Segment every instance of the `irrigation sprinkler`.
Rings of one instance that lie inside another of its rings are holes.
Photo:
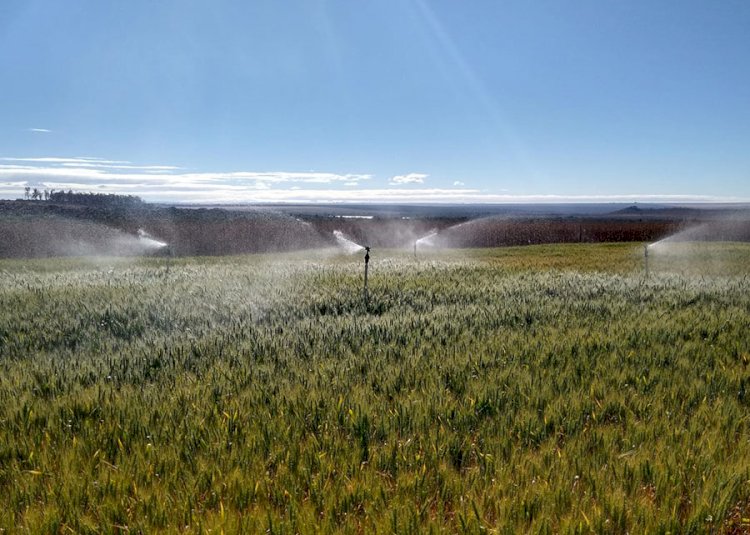
[[[172,246],[168,244],[165,248],[166,260],[166,271],[167,275],[170,271],[170,269],[172,264],[172,260],[174,256],[174,252]]]
[[[648,260],[649,254],[648,247],[649,249],[649,244],[644,244],[644,261],[645,277],[648,278],[649,276],[649,269]]]
[[[369,256],[370,248],[371,247],[367,246],[365,247],[366,253],[364,259],[365,260],[364,283],[364,297],[365,305],[369,304],[368,303],[368,273],[370,254]]]

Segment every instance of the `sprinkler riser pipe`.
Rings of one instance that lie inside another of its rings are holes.
[[[366,253],[364,258],[365,262],[364,281],[364,294],[365,306],[368,302],[368,280],[369,260],[369,256],[370,246],[365,247]]]

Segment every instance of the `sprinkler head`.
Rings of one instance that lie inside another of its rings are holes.
[[[369,252],[370,251],[370,247],[368,246],[365,247],[366,252]]]

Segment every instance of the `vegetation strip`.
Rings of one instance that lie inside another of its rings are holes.
[[[642,247],[632,244],[576,245],[455,252],[430,256],[372,251],[368,306],[362,300],[362,260],[301,254],[208,258],[152,259],[93,264],[81,259],[0,262],[0,528],[45,532],[321,532],[505,531],[510,532],[737,532],[748,529],[750,494],[750,279],[750,247],[743,244],[706,244],[686,255],[652,255],[648,279],[642,271]]]

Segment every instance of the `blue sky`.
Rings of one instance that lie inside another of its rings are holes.
[[[750,189],[750,1],[478,1],[379,0],[375,2],[320,0],[197,1],[1,0],[0,19],[0,198],[19,198],[24,186],[135,194],[149,201],[196,202],[340,202],[749,201]]]

